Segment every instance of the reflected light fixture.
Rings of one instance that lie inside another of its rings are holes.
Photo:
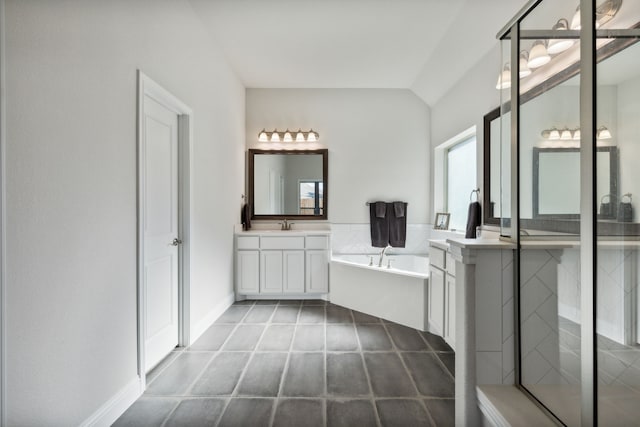
[[[299,128],[298,132],[297,130],[295,141],[298,142],[303,142],[305,141],[305,137],[303,132],[302,132],[300,128]]]
[[[270,142],[280,142],[280,136],[277,130],[278,129],[274,129],[274,130],[271,134]]]
[[[611,139],[612,135],[608,128],[604,126],[601,126],[597,131],[597,139],[604,140]]]
[[[537,68],[542,66],[548,63],[551,59],[546,47],[546,42],[542,40],[537,40],[533,44],[529,54],[528,64],[529,68]]]
[[[548,43],[547,52],[554,55],[562,52],[570,48],[576,42],[572,39],[551,39]],[[557,22],[552,28],[552,30],[557,31],[565,31],[569,29],[569,24],[567,20],[561,17]]]
[[[263,130],[259,133],[258,140],[260,142],[267,142],[269,141],[269,137],[265,129],[263,127]]]
[[[504,66],[502,71],[499,76],[498,81],[496,85],[496,89],[507,89],[511,87],[511,73],[510,64],[506,63]]]
[[[573,138],[573,137],[570,130],[569,129],[565,127],[561,132],[560,135],[560,140],[565,140],[563,141],[572,140]]]
[[[522,50],[520,54],[519,61],[519,77],[522,78],[529,76],[532,72],[529,67],[528,64],[528,58],[529,54],[526,50]]]
[[[561,136],[559,131],[558,129],[554,127],[549,131],[549,135],[548,139],[551,140],[559,140]]]
[[[573,131],[573,140],[578,140],[578,142],[581,138],[581,132],[579,128],[578,128]]]
[[[595,28],[597,29],[612,19],[619,11],[622,4],[622,0],[605,0],[601,5],[596,7],[595,13],[596,17],[595,22]],[[580,30],[581,28],[580,6],[578,6],[571,22],[571,30]]]
[[[284,134],[283,138],[283,142],[293,142],[293,139],[290,131],[287,129]]]

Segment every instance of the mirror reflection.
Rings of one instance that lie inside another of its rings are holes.
[[[303,217],[307,219],[326,219],[326,196],[327,150],[295,151],[284,151],[250,150],[249,155],[250,183],[250,193],[254,218]]]
[[[563,224],[556,222],[553,226],[554,231],[577,233],[577,226],[569,222],[576,222],[579,210],[577,197],[561,197],[561,193],[567,195],[579,193],[579,155],[569,154],[578,151],[581,143],[579,134],[580,114],[578,106],[580,102],[579,76],[575,76],[559,84],[546,88],[534,97],[524,97],[520,109],[521,120],[520,135],[520,217],[525,228],[545,231],[547,226],[539,221],[547,215],[570,221]],[[613,211],[597,212],[600,221],[625,223],[625,233],[640,234],[640,227],[630,228],[629,223],[640,223],[638,208],[634,205],[640,194],[640,168],[634,163],[639,154],[640,129],[638,125],[640,114],[640,44],[631,44],[598,63],[597,128],[607,130],[597,132],[598,162],[598,179],[597,202],[599,211],[602,204],[610,203],[616,208],[622,201],[631,202],[631,217],[620,222]],[[509,218],[510,206],[501,205],[500,194],[511,191],[504,186],[510,184],[501,175],[510,173],[501,166],[510,163],[503,157],[509,151],[505,144],[505,127],[509,127],[511,113],[495,110],[485,116],[485,201],[487,205],[485,223],[498,225],[500,218]],[[617,234],[623,231],[601,227],[600,234]],[[562,130],[570,130],[570,136],[562,137]],[[551,129],[559,131],[557,135],[550,134]],[[542,154],[538,159],[542,164],[533,160]]]

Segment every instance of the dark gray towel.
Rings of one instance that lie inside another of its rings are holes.
[[[479,202],[472,202],[469,206],[468,215],[465,238],[476,238],[476,227],[481,226],[481,206]]]
[[[389,218],[389,244],[393,247],[404,248],[406,244],[406,226],[407,208],[408,204],[404,202],[394,202],[388,204],[387,215]],[[401,209],[396,209],[397,204],[401,205]],[[397,215],[400,211],[401,216]]]
[[[386,212],[386,203],[384,202],[379,201],[374,203],[375,204],[376,212],[376,217],[379,218],[385,218]]]
[[[243,230],[248,230],[251,228],[251,224],[250,220],[251,214],[250,205],[247,203],[245,203],[242,208],[241,213],[241,222]]]
[[[405,216],[405,207],[406,203],[402,202],[393,202],[394,211],[395,215],[396,218],[400,218]]]
[[[370,203],[370,230],[372,245],[374,247],[383,248],[387,246],[389,241],[389,225],[388,220],[389,216],[387,212],[385,212],[385,217],[378,217],[377,212],[377,203]],[[383,203],[385,209],[388,207]]]

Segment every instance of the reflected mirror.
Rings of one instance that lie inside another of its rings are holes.
[[[579,218],[580,206],[580,159],[579,148],[545,148],[533,147],[533,217],[538,219],[565,218]],[[598,173],[597,186],[597,199],[602,204],[616,203],[618,198],[617,183],[618,158],[616,147],[598,147],[596,160]],[[614,219],[615,215],[612,209],[600,209],[599,219]]]
[[[250,149],[248,162],[249,170],[249,198],[251,205],[252,219],[271,219],[294,218],[309,220],[320,219],[327,219],[327,189],[328,167],[328,149],[312,150],[268,150]]]

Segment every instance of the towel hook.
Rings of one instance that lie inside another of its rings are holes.
[[[473,190],[472,190],[470,194],[470,201],[471,203],[473,198],[474,192],[476,195],[476,201],[479,201],[479,197],[480,189],[478,188]]]

